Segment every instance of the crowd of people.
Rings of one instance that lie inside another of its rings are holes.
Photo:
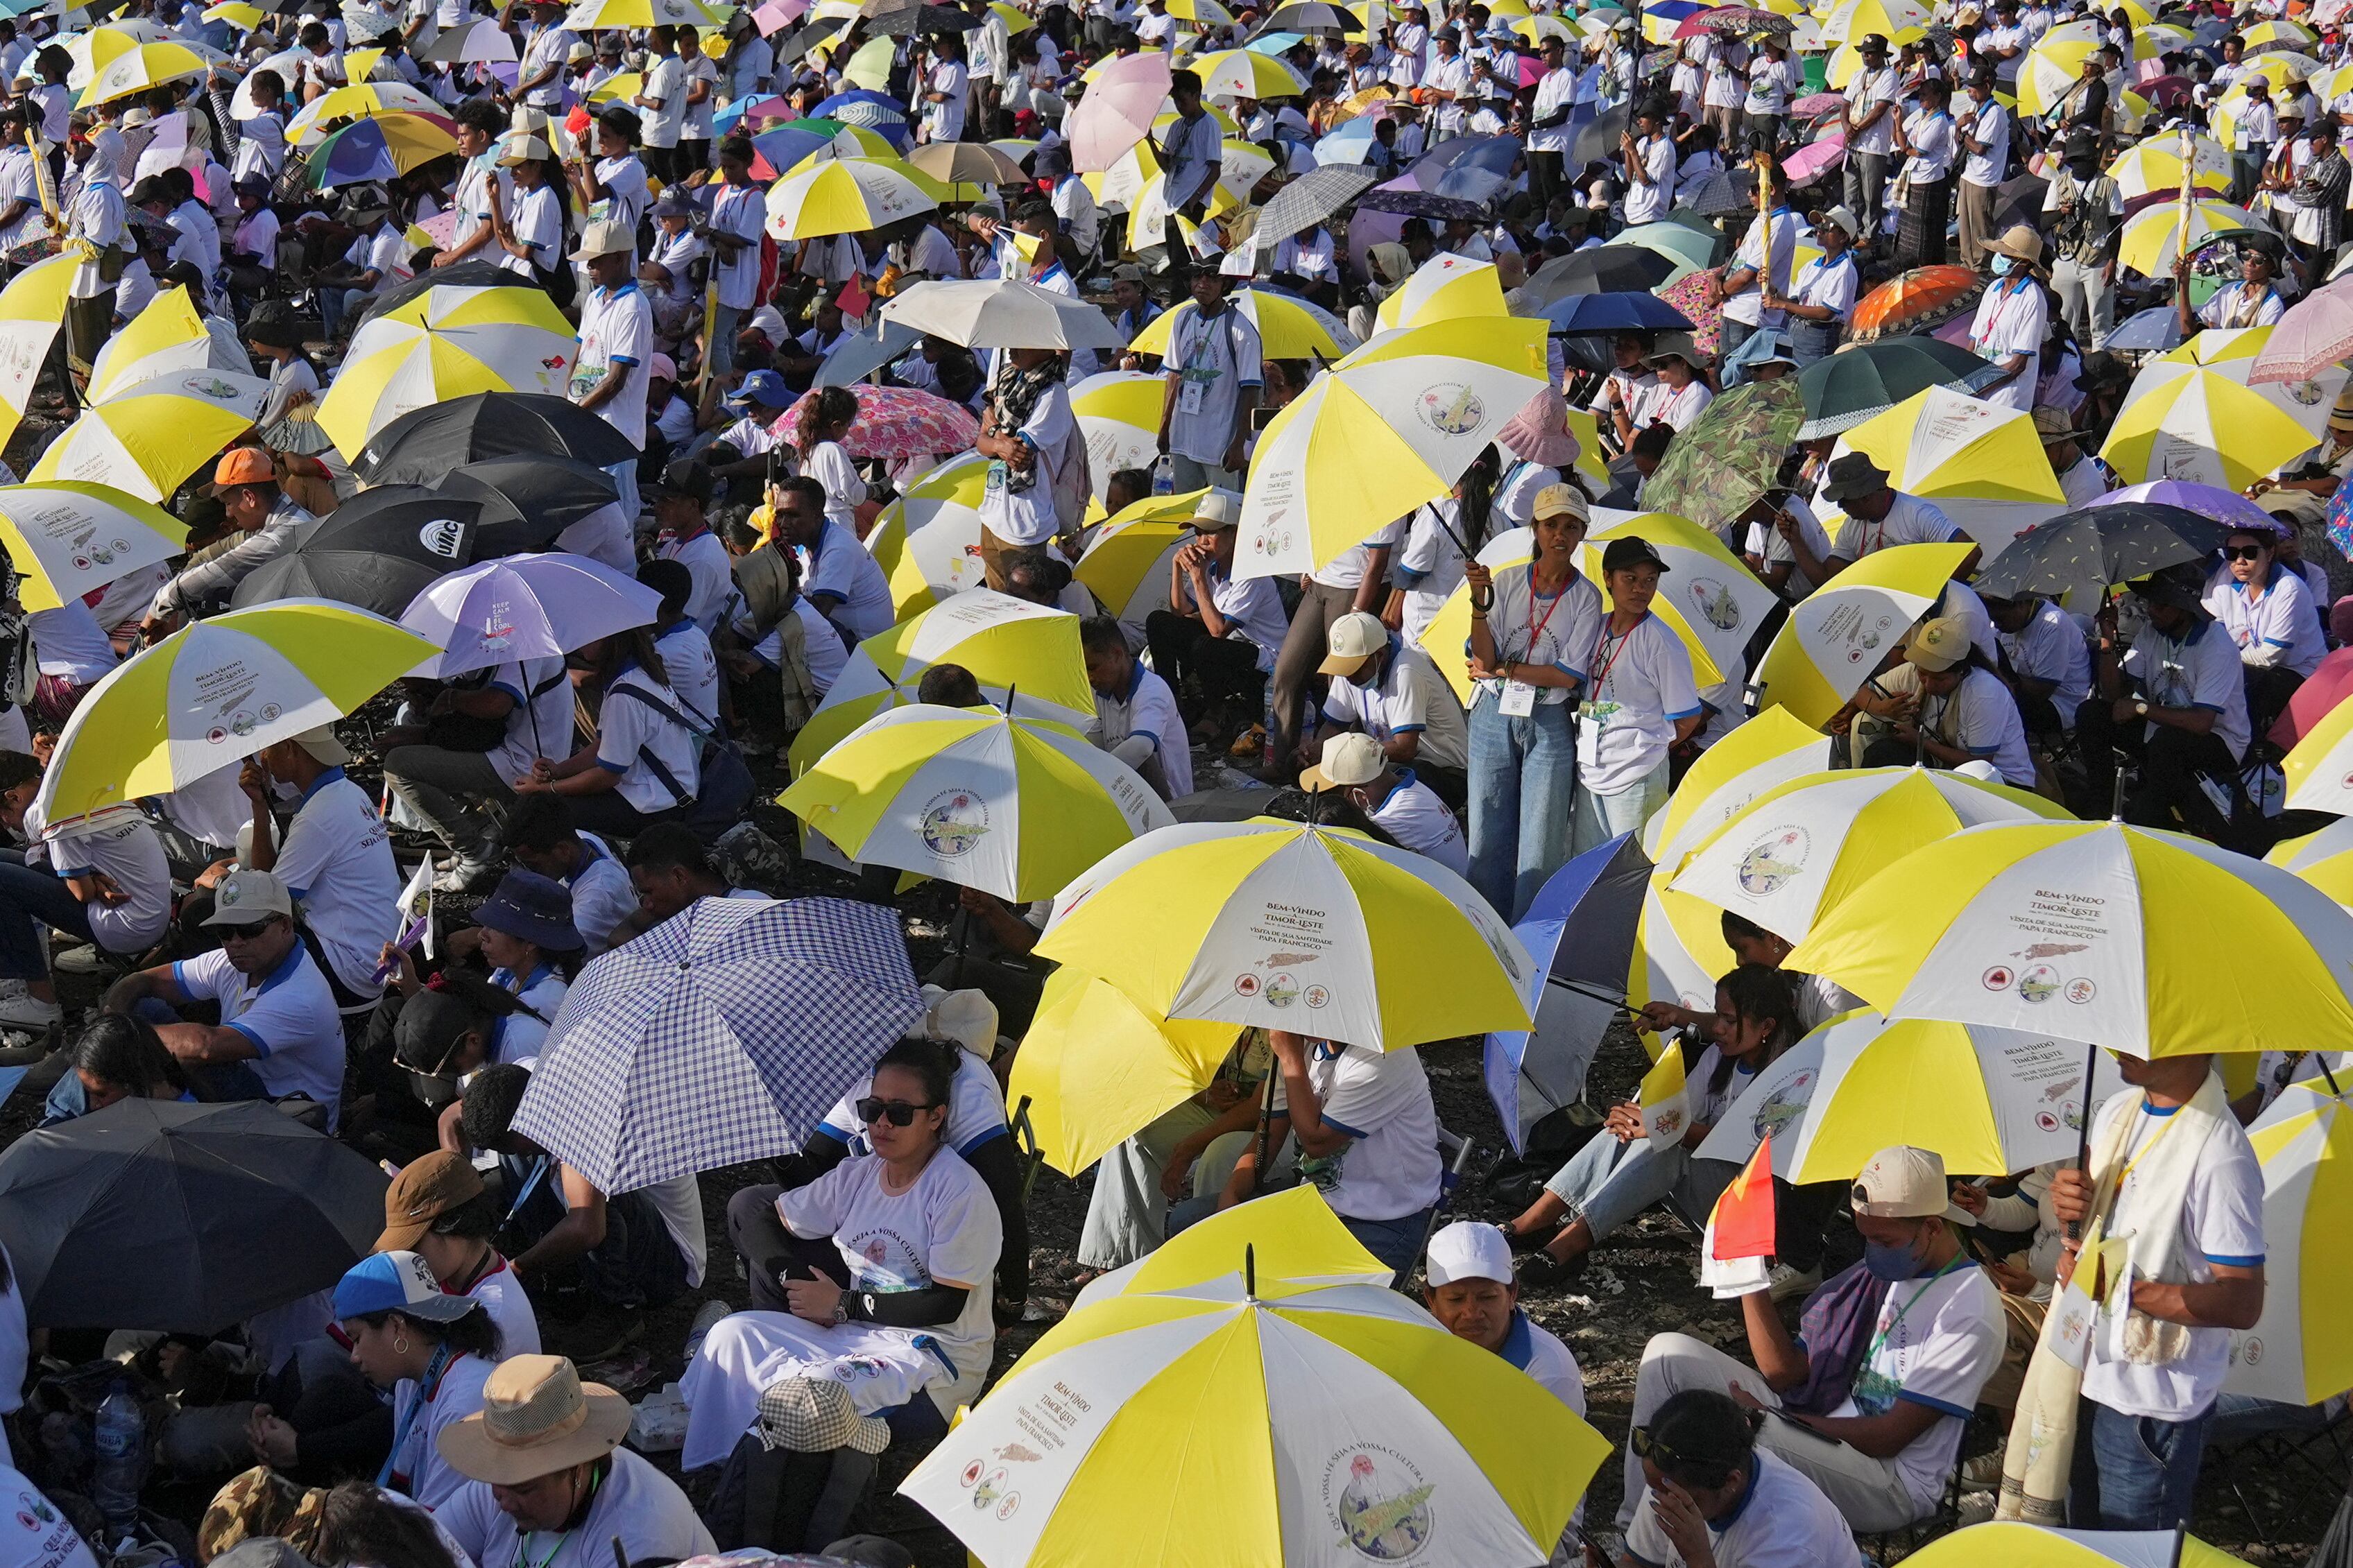
[[[1259,813],[1359,832],[1435,863],[1508,924],[1577,857],[1644,834],[1695,763],[1778,700],[1757,683],[1806,605],[1883,551],[1959,546],[1822,729],[1831,766],[1921,767],[2260,855],[2293,826],[2278,772],[2290,700],[2353,637],[2353,564],[2330,509],[2353,459],[2343,374],[2295,383],[2311,445],[2239,487],[2171,485],[2211,540],[2087,594],[1993,585],[2006,549],[1840,435],[1781,425],[1745,499],[1690,522],[1767,606],[1735,650],[1702,644],[1687,545],[1645,529],[1727,411],[1841,355],[1936,331],[1969,366],[1922,381],[2029,424],[2062,500],[2033,521],[2092,519],[2122,475],[2105,458],[2137,367],[2200,334],[2267,329],[2327,287],[2353,197],[2337,126],[2353,122],[2344,1],[1860,0],[1801,9],[1394,1],[1368,19],[1314,2],[843,7],[789,1],[658,24],[644,5],[307,0],[282,11],[132,0],[102,27],[0,20],[0,250],[13,277],[79,258],[29,406],[37,458],[133,333],[184,303],[204,324],[199,363],[263,384],[248,433],[191,455],[163,496],[186,552],[40,609],[26,560],[0,613],[0,1017],[45,1085],[45,1128],[122,1102],[266,1100],[391,1173],[375,1248],[332,1286],[212,1333],[52,1331],[0,1294],[0,1406],[103,1357],[154,1412],[143,1456],[190,1512],[197,1560],[237,1568],[584,1568],[759,1548],[905,1564],[902,1543],[866,1534],[885,1455],[922,1453],[983,1398],[1002,1336],[1063,1305],[1032,1285],[1029,1125],[1005,1086],[1053,965],[1034,952],[1052,910],[955,893],[955,953],[931,974],[920,1017],[839,1095],[814,1134],[721,1205],[693,1174],[608,1192],[522,1113],[542,1058],[569,1043],[566,996],[701,900],[902,894],[899,868],[786,851],[753,825],[755,770],[792,755],[839,683],[868,679],[871,642],[954,585],[1076,617],[1086,739],[1183,820]],[[2090,1345],[2063,1506],[2100,1530],[2187,1526],[2209,1447],[2343,1418],[2343,1394],[2309,1408],[2223,1390],[2233,1336],[2264,1304],[2264,1183],[2246,1128],[2294,1080],[2326,1069],[2292,1056],[2225,1089],[2218,1058],[2123,1059],[2082,1160],[1948,1172],[1936,1152],[1881,1149],[1850,1181],[1776,1184],[1770,1268],[1736,1291],[1745,1345],[1649,1340],[1618,1444],[1615,1517],[1585,1507],[1553,1561],[1688,1568],[1852,1563],[1883,1540],[1989,1516],[2046,1317],[2064,1299],[2085,1226],[2142,1238],[2124,1332]],[[243,606],[366,486],[318,416],[385,310],[445,291],[543,291],[575,331],[568,411],[607,444],[593,461],[558,454],[610,498],[540,531],[650,607],[640,625],[445,679],[399,680],[374,722],[275,733],[240,763],[152,797],[53,820],[46,787],[111,675],[190,625]],[[1241,1028],[1212,1080],[1102,1155],[1075,1250],[1082,1283],[1277,1188],[1302,1183],[1449,1331],[1588,1415],[1584,1373],[1521,1291],[1571,1290],[1616,1234],[1660,1206],[1700,1228],[1738,1178],[1701,1150],[1745,1090],[1810,1032],[1861,1005],[1786,965],[1791,944],[1730,910],[1714,997],[1652,1000],[1630,1016],[1686,1057],[1679,1132],[1636,1098],[1542,1143],[1513,1199],[1484,1201],[1451,1176],[1422,1053]],[[1254,561],[1271,423],[1449,279],[1490,271],[1498,312],[1551,317],[1545,384],[1446,484],[1308,570],[1272,575]],[[60,1568],[132,1560],[160,1528],[82,1503],[95,1399],[14,1431],[22,1560]],[[978,279],[1075,302],[1125,347],[895,335],[888,302]],[[769,192],[828,162],[884,168],[920,201],[816,227]],[[1103,158],[1097,95],[1139,56],[1167,58],[1166,110]],[[908,497],[976,459],[953,568],[921,565]],[[932,662],[896,698],[957,710],[1016,700],[955,661]],[[923,399],[954,446],[883,449],[862,397]],[[598,1372],[682,1365],[667,1442]],[[1089,378],[1158,377],[1141,427],[1091,426]],[[1131,594],[1089,557],[1133,523],[1167,539]],[[430,860],[438,942],[420,946],[406,861]],[[2175,216],[2175,242],[2128,264],[2134,225]],[[1563,301],[1616,302],[1607,328],[1561,327]],[[1940,290],[1941,313],[1868,308],[1908,288]]]

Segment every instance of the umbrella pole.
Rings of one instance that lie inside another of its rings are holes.
[[[1445,1173],[1439,1201],[1433,1205],[1425,1222],[1419,1244],[1411,1258],[1396,1271],[1391,1282],[1391,1289],[1401,1291],[1405,1289],[1412,1270],[1424,1256],[1432,1237],[1447,1214],[1453,1195],[1476,1148],[1475,1139],[1464,1137]]]
[[[1271,1064],[1263,1089],[1257,1137],[1257,1157],[1253,1168],[1250,1196],[1255,1197],[1263,1192],[1267,1169],[1271,1157],[1271,1140],[1274,1097],[1280,1079],[1280,1064]]]
[[[2099,1046],[2087,1044],[2084,1082],[2084,1107],[2079,1131],[2076,1168],[2088,1175],[2092,1114],[2092,1090],[2097,1064]],[[2071,1241],[2081,1240],[2082,1222],[2069,1222],[2065,1227],[2066,1238]]]
[[[2327,1084],[2332,1097],[2342,1098],[2343,1092],[2325,1059],[2325,1053],[2316,1052],[2314,1056],[2315,1062]]]

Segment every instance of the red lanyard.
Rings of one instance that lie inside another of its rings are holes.
[[[1617,639],[1616,647],[1612,648],[1606,621],[1600,642],[1597,645],[1596,653],[1597,658],[1606,653],[1599,670],[1593,679],[1590,689],[1598,696],[1606,682],[1617,658],[1624,650],[1633,633],[1642,622],[1639,621],[1625,634]],[[1649,618],[1646,611],[1644,618]]]
[[[1538,595],[1532,568],[1527,584],[1531,596],[1527,615],[1527,640],[1524,650],[1529,663],[1535,661],[1536,639],[1545,630],[1554,611],[1567,595],[1574,583],[1574,574],[1549,601],[1541,618],[1535,615],[1535,601]]]

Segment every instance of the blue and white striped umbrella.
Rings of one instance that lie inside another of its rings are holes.
[[[628,1192],[677,1176],[795,1152],[835,1101],[923,1012],[897,916],[874,905],[820,897],[780,901],[705,898],[643,935],[590,962],[565,998],[513,1125],[607,1193]]]

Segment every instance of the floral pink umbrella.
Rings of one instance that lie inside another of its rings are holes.
[[[860,384],[850,388],[859,404],[859,413],[843,440],[844,447],[853,458],[892,462],[969,450],[976,439],[979,421],[970,410],[946,398],[917,389]],[[797,439],[800,416],[816,394],[811,392],[787,409],[771,426],[776,434]]]

